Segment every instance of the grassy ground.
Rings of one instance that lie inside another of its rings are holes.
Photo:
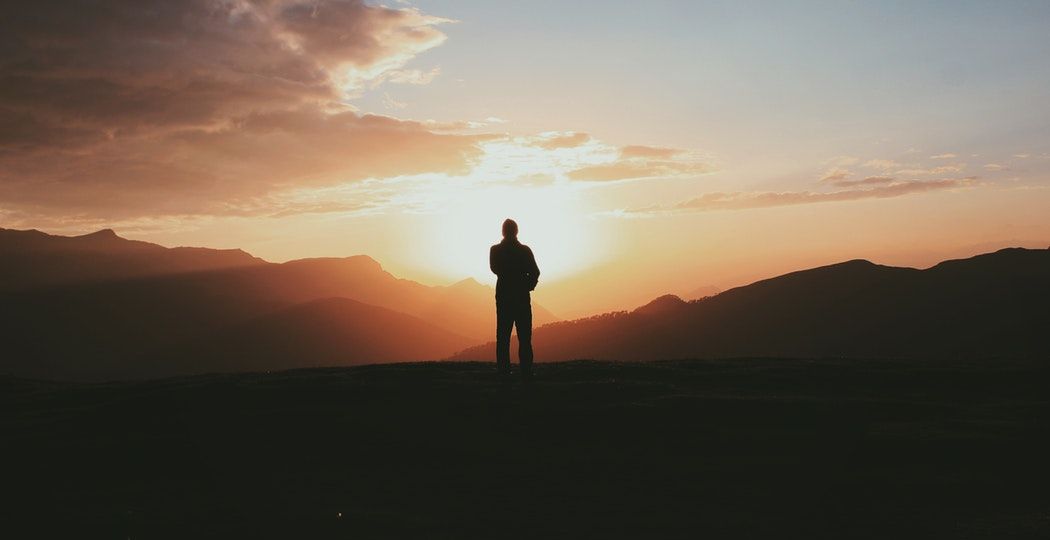
[[[5,466],[3,528],[21,538],[40,536],[132,538],[260,537],[569,538],[633,537],[1022,538],[1050,538],[1050,366],[997,363],[969,364],[748,359],[625,364],[582,362],[541,365],[534,385],[496,382],[490,364],[438,363],[191,377],[148,382],[80,386],[0,379],[2,450]]]

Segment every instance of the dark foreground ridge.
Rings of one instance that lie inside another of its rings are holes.
[[[8,503],[2,507],[3,528],[15,537],[222,538],[260,537],[573,538],[633,537],[984,538],[1048,537],[1050,527],[1048,366],[1044,363],[974,363],[749,359],[642,363],[573,362],[540,366],[533,386],[495,381],[489,365],[466,363],[402,364],[250,374],[210,375],[145,382],[86,385],[0,379],[2,447]]]

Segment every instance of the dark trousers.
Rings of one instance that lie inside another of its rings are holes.
[[[519,348],[519,361],[522,373],[527,374],[531,373],[533,358],[533,352],[531,340],[532,334],[532,315],[530,299],[527,297],[523,299],[497,299],[497,323],[496,350],[497,368],[502,372],[509,371],[510,363],[510,339],[512,328],[516,326]]]

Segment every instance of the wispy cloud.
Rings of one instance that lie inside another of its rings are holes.
[[[871,176],[856,180],[842,180],[832,184],[841,187],[864,186],[887,184],[895,183],[896,179],[892,177],[882,176]]]
[[[846,181],[850,178],[852,174],[848,169],[842,168],[831,168],[821,177],[820,181],[826,183],[835,184]]]
[[[675,148],[646,146],[642,145],[628,145],[620,149],[620,157],[626,159],[636,158],[653,159],[669,159],[684,152],[684,150]]]
[[[750,209],[783,206],[871,199],[894,198],[912,194],[961,188],[973,185],[975,177],[959,179],[944,179],[924,181],[901,181],[880,177],[871,177],[869,184],[886,184],[864,189],[850,189],[826,192],[804,191],[764,192],[717,192],[709,193],[669,206],[651,206],[626,211],[629,213],[671,213]]]
[[[398,69],[385,72],[378,76],[370,84],[374,87],[386,83],[417,85],[426,85],[431,83],[440,73],[440,67],[435,67],[428,71],[424,71],[417,69]]]
[[[393,109],[397,110],[407,108],[407,103],[397,100],[388,93],[384,92],[382,101],[384,106],[388,109]]]
[[[612,159],[590,164],[568,171],[566,175],[569,179],[579,181],[602,182],[651,178],[666,178],[696,176],[712,172],[716,168],[708,159],[694,155],[681,149],[638,145],[629,145],[620,148],[617,156]]]
[[[902,165],[894,160],[886,159],[872,159],[863,163],[862,167],[874,169],[887,170],[898,168]]]
[[[538,147],[549,150],[553,150],[578,147],[590,141],[591,137],[589,134],[581,132],[568,132],[566,133],[552,132],[543,134],[535,138],[532,144]]]
[[[958,173],[965,169],[967,165],[964,163],[956,163],[929,167],[908,168],[897,170],[894,174],[901,176],[923,176],[951,174]]]

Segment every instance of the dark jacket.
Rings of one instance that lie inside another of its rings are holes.
[[[529,247],[520,243],[517,239],[506,239],[490,248],[490,268],[498,277],[496,289],[496,299],[528,299],[530,291],[534,290],[537,284],[540,273],[533,254]]]

